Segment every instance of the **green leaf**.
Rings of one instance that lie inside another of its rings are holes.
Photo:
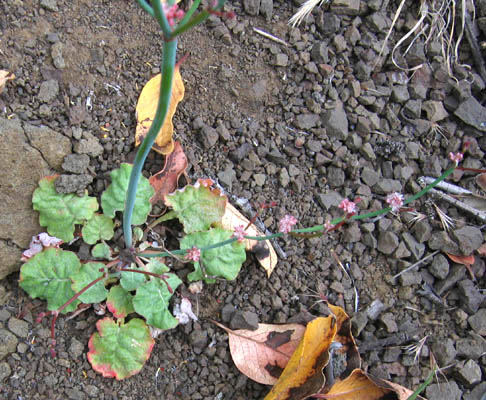
[[[116,211],[122,211],[124,208],[128,184],[132,168],[132,165],[124,163],[110,174],[112,182],[102,195],[101,201],[104,214],[110,217],[115,217]],[[146,220],[151,208],[150,198],[154,195],[154,191],[147,178],[141,176],[136,193],[136,198],[133,212],[132,225],[138,225],[143,224]]]
[[[110,260],[112,255],[111,249],[106,243],[102,242],[95,245],[92,249],[91,253],[94,258],[99,258],[103,259]]]
[[[81,224],[85,221],[91,219],[93,215],[98,209],[98,204],[96,198],[85,195],[82,198],[74,194],[60,194],[56,192],[54,185],[55,176],[40,179],[38,188],[34,191],[32,201],[33,205],[33,209],[39,212],[39,224],[46,227],[49,234],[59,238],[66,242],[71,241],[74,237],[75,224]]]
[[[126,324],[114,322],[111,318],[107,317],[100,320],[96,324],[98,332],[93,333],[89,341],[89,346],[88,359],[94,370],[100,373],[105,377],[113,377],[119,380],[129,377],[139,372],[150,355],[154,344],[154,340],[151,336],[150,331],[148,327],[143,320],[135,318],[131,320]]]
[[[132,291],[137,289],[140,285],[144,284],[147,280],[146,276],[142,273],[130,272],[121,272],[121,276],[120,283],[123,288],[128,291]],[[130,267],[130,269],[141,270],[139,267],[134,267],[134,263]]]
[[[102,263],[98,263],[91,262],[82,265],[79,271],[72,276],[73,282],[72,287],[75,292],[79,292],[85,287],[92,282],[104,274],[99,270],[101,269],[105,270],[105,265]],[[106,299],[108,291],[105,287],[105,279],[98,282],[78,297],[84,303],[99,303]]]
[[[114,233],[114,223],[112,219],[102,214],[95,214],[91,219],[87,221],[85,225],[82,229],[82,233],[83,239],[87,244],[94,244],[101,239],[105,240],[109,240],[113,237]]]
[[[47,300],[47,308],[52,311],[58,309],[76,294],[71,288],[72,282],[71,277],[81,268],[81,264],[75,253],[56,248],[49,248],[37,254],[21,267],[20,278],[19,285],[33,298],[39,298]],[[66,313],[75,310],[80,301],[76,300],[67,307],[61,312]]]
[[[133,296],[119,285],[117,285],[110,288],[107,298],[106,304],[110,312],[117,318],[125,318],[129,314],[134,312],[133,301]]]
[[[226,196],[221,196],[219,192],[213,191],[209,188],[199,183],[193,186],[189,185],[165,197],[165,201],[168,206],[171,206],[176,213],[177,217],[184,226],[185,233],[191,233],[199,231],[203,231],[209,229],[212,224],[221,221],[224,214],[227,200]]]
[[[189,281],[195,281],[203,279],[208,283],[215,283],[214,277],[221,277],[228,280],[232,280],[236,278],[246,257],[245,247],[243,243],[236,241],[230,244],[213,249],[201,251],[201,255],[200,262],[202,262],[202,269],[199,263],[195,263],[195,271],[188,275]],[[194,246],[200,249],[207,246],[224,241],[232,237],[233,232],[219,228],[215,228],[205,232],[199,232],[187,235],[181,240],[181,248],[188,249]]]
[[[143,238],[144,233],[142,229],[139,227],[134,227],[133,230],[133,237],[135,241],[141,241]]]
[[[136,312],[145,317],[148,324],[160,329],[170,329],[178,325],[178,320],[171,314],[168,308],[170,299],[173,293],[168,290],[167,283],[173,291],[183,282],[174,274],[166,274],[166,280],[167,284],[163,281],[159,279],[152,280],[139,287],[133,300],[133,304]]]
[[[157,274],[162,274],[169,271],[170,270],[165,264],[158,260],[154,258],[149,261],[149,262],[146,266],[147,270],[150,272]],[[160,278],[152,277],[151,275],[150,279],[158,279]]]

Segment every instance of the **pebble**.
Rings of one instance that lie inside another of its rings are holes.
[[[386,329],[388,333],[394,333],[398,331],[398,327],[393,314],[389,312],[384,314],[380,316],[379,320],[384,324]]]
[[[451,235],[454,240],[458,243],[462,254],[467,256],[472,254],[476,250],[480,247],[483,242],[483,239],[481,230],[473,226],[465,226],[461,228],[453,231]],[[452,254],[457,254],[456,252]]]
[[[425,245],[418,242],[417,241],[410,233],[406,232],[402,234],[402,238],[413,255],[416,261],[420,260],[423,256],[425,251]]]
[[[258,314],[248,311],[243,311],[237,310],[239,311],[235,311],[231,318],[230,325],[230,329],[241,329],[256,330],[258,327]]]
[[[348,128],[348,121],[347,116],[342,103],[338,102],[335,108],[325,111],[322,116],[322,121],[323,125],[326,129],[328,136],[336,138],[339,140],[344,141],[347,139],[349,133]]]
[[[354,337],[358,337],[363,330],[366,326],[368,322],[368,318],[367,313],[368,312],[360,311],[354,315],[351,319],[352,326],[353,332]]]
[[[84,352],[84,344],[79,341],[74,337],[72,337],[70,343],[68,351],[71,359],[79,359],[77,358],[81,357]]]
[[[477,286],[473,281],[468,279],[458,282],[458,289],[460,298],[461,308],[469,314],[473,314],[477,312],[481,304],[485,298],[485,296],[481,294]]]
[[[433,123],[441,121],[449,116],[444,107],[443,103],[440,101],[436,101],[430,100],[428,101],[424,101],[422,105],[422,110],[427,114],[427,120]]]
[[[480,336],[469,332],[469,337],[457,339],[456,343],[457,357],[462,358],[477,360],[486,352],[486,339],[484,339]]]
[[[303,130],[307,130],[316,127],[320,119],[320,116],[316,114],[308,113],[306,113],[297,115],[295,120],[294,123],[296,127]]]
[[[460,381],[468,387],[472,387],[474,385],[481,382],[482,375],[480,366],[476,362],[472,360],[468,360],[464,365],[459,364],[456,368],[456,374],[459,381]]]
[[[27,322],[14,317],[11,317],[8,322],[8,329],[13,333],[19,337],[23,338],[27,338],[29,334],[29,325]]]
[[[432,263],[429,265],[428,270],[433,276],[439,279],[445,279],[449,273],[449,262],[447,258],[443,255],[441,254],[437,254],[433,259]]]
[[[6,362],[1,362],[0,365],[0,382],[2,382],[11,375],[11,369],[8,363]]]
[[[345,181],[345,174],[344,172],[341,168],[331,167],[328,170],[327,180],[329,185],[333,188],[339,188],[343,186]]]
[[[236,173],[233,168],[232,165],[228,165],[224,170],[219,172],[218,175],[218,180],[227,188],[228,192],[230,192],[231,194],[232,188],[232,184],[236,177]]]
[[[90,161],[90,157],[86,154],[70,154],[65,157],[63,162],[62,167],[65,171],[77,174],[82,174],[86,172]]]
[[[454,264],[450,270],[450,272],[446,279],[438,282],[435,286],[435,288],[439,295],[441,295],[446,291],[454,287],[454,285],[465,277],[466,271],[465,267],[462,265]]]
[[[17,347],[18,341],[17,337],[12,333],[11,332],[6,330],[7,329],[0,329],[0,360],[4,359],[8,354],[15,352]]]
[[[59,10],[58,6],[57,5],[57,1],[55,0],[41,0],[40,4],[42,8],[52,12],[58,12]]]
[[[436,358],[439,365],[448,365],[455,361],[456,356],[457,352],[454,345],[454,341],[449,338],[445,338],[447,339],[437,341],[433,343],[431,348],[433,353]]]
[[[378,240],[378,250],[384,254],[389,255],[393,253],[395,251],[399,244],[399,240],[396,234],[392,232],[389,231],[380,233]]]
[[[51,48],[51,57],[53,58],[53,62],[54,66],[58,69],[64,69],[66,66],[65,61],[62,54],[64,46],[61,42],[56,42]]]
[[[334,191],[324,194],[319,194],[318,197],[318,201],[321,206],[322,207],[327,211],[332,207],[338,207],[341,202],[343,198],[338,192]]]
[[[93,182],[93,176],[86,174],[79,175],[61,174],[55,181],[55,188],[58,193],[66,193],[64,194],[73,193],[83,193],[87,186]]]
[[[368,307],[366,310],[367,317],[371,320],[376,320],[384,310],[385,309],[385,305],[379,299],[375,299]]]
[[[230,160],[236,163],[238,163],[245,158],[246,158],[249,153],[252,149],[253,146],[249,143],[243,143],[242,145],[235,150],[230,152],[229,155]]]
[[[78,141],[79,142],[74,143],[73,148],[74,152],[80,154],[87,154],[92,157],[96,157],[100,156],[103,152],[103,147],[100,143],[98,139],[89,132],[83,132],[83,138]]]
[[[208,333],[206,330],[198,329],[197,330],[193,330],[190,335],[189,338],[191,344],[192,344],[194,352],[197,354],[200,354],[208,344]]]
[[[280,67],[285,67],[288,65],[289,59],[288,55],[284,53],[280,53],[275,56],[275,60],[274,65]]]
[[[486,336],[486,310],[485,308],[481,308],[473,315],[468,318],[468,322],[472,329],[478,334],[482,336]]]
[[[443,383],[437,384],[439,383],[430,384],[426,389],[426,398],[429,400],[445,400],[443,399],[452,400],[460,400],[463,392],[459,388],[456,382],[450,379],[447,383]]]
[[[59,93],[59,83],[55,80],[54,81],[53,79],[42,82],[37,96],[38,100],[44,103],[49,103],[53,101]]]
[[[244,8],[245,12],[251,15],[255,16],[259,14],[261,0],[244,0],[243,3]]]
[[[203,146],[207,149],[209,149],[215,146],[219,138],[219,136],[217,130],[207,125],[204,125],[201,130],[200,132]]]
[[[453,241],[445,231],[437,231],[433,232],[430,238],[427,243],[431,250],[439,250],[442,252],[454,254],[458,254],[459,250],[459,246]]]

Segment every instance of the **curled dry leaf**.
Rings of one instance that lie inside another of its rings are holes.
[[[262,384],[266,384],[270,385],[274,384],[289,361],[304,333],[305,327],[299,324],[272,325],[268,324],[259,324],[258,329],[254,331],[241,329],[234,331],[217,322],[213,321],[218,326],[223,329],[228,333],[230,350],[234,363],[240,371],[251,379]]]
[[[2,93],[4,89],[7,82],[7,81],[12,80],[15,78],[15,75],[12,73],[8,71],[4,70],[0,70],[0,94]]]
[[[457,255],[446,253],[449,258],[454,262],[458,264],[464,265],[467,269],[471,277],[474,282],[476,279],[474,273],[471,266],[473,265],[475,261],[475,257],[472,255],[467,256]]]
[[[261,241],[246,239],[244,241],[245,247],[248,251],[252,251],[254,253],[260,264],[266,271],[269,278],[277,263],[277,255],[269,240]],[[237,226],[241,225],[245,227],[249,224],[249,220],[228,202],[222,220],[222,224],[225,229],[234,230]],[[245,231],[247,236],[263,236],[265,235],[252,224]]]
[[[164,196],[175,191],[178,185],[178,181],[181,174],[185,173],[188,163],[187,158],[179,142],[175,142],[173,152],[166,156],[164,167],[162,170],[150,178],[149,181],[155,191],[155,193],[150,200],[151,204],[156,204],[159,200],[163,200]]]
[[[140,95],[136,106],[137,124],[135,138],[135,143],[137,147],[144,139],[154,119],[158,103],[161,81],[161,74],[158,74],[147,82]],[[173,80],[171,100],[166,118],[158,134],[153,147],[154,150],[164,155],[170,154],[173,151],[174,145],[172,137],[173,131],[173,127],[172,118],[176,110],[178,103],[183,99],[185,90],[178,65],[176,67]]]

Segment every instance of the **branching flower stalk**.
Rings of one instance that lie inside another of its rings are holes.
[[[163,33],[164,39],[162,65],[162,74],[158,104],[154,119],[146,136],[140,146],[135,158],[128,186],[123,217],[123,229],[126,248],[133,252],[132,233],[131,223],[136,197],[137,188],[145,161],[162,126],[167,115],[171,99],[173,78],[176,63],[177,45],[177,37],[184,32],[203,22],[213,13],[218,13],[224,4],[225,0],[216,0],[211,8],[194,15],[201,0],[196,0],[183,19],[177,25],[175,18],[181,14],[174,13],[175,0],[167,0],[166,8],[161,0],[153,0],[150,5],[147,0],[137,0],[143,9],[156,19]],[[171,10],[172,14],[168,17],[165,10]]]

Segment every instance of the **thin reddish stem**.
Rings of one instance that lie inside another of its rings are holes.
[[[486,169],[478,169],[472,168],[460,167],[456,167],[456,171],[457,170],[468,172],[481,173],[485,173],[486,171]]]

